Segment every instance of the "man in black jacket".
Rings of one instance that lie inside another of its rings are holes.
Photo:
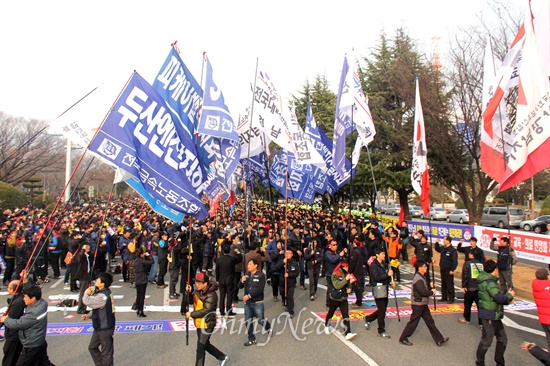
[[[299,263],[294,259],[292,250],[287,250],[284,257],[280,257],[275,270],[280,272],[280,276],[279,289],[283,300],[283,304],[286,304],[288,313],[292,319],[294,312],[294,295],[296,284],[296,279],[299,274]]]
[[[27,278],[23,271],[21,277],[23,282],[21,285],[19,280],[13,280],[8,285],[8,292],[12,297],[9,303],[8,317],[14,319],[19,319],[24,314],[25,306],[23,299],[22,289],[28,282]],[[11,329],[6,327],[4,333],[5,341],[3,349],[4,353],[2,364],[2,366],[15,366],[23,347],[19,338],[17,330]]]
[[[428,282],[430,282],[430,264],[432,263],[433,255],[432,247],[430,245],[427,238],[424,234],[423,230],[418,230],[417,235],[413,235],[411,242],[411,244],[415,249],[416,260],[422,260],[428,264],[428,270],[425,275]]]
[[[442,247],[438,240],[435,244],[435,248],[437,252],[441,253],[440,260],[441,288],[442,297],[440,301],[447,301],[448,305],[454,303],[455,294],[454,283],[454,272],[458,264],[458,254],[456,249],[451,245],[451,237],[447,236],[444,240],[444,244]]]
[[[392,277],[394,272],[390,269],[388,272],[387,267],[385,249],[379,248],[376,252],[376,258],[372,263],[370,267],[370,274],[373,287],[376,286],[386,286],[386,292],[385,297],[383,296],[377,298],[375,297],[375,302],[377,307],[376,311],[364,317],[365,327],[369,331],[371,322],[377,319],[378,323],[378,336],[387,339],[391,338],[385,329],[385,318],[388,301],[388,292],[387,288],[388,284],[395,287]]]
[[[362,306],[362,297],[363,295],[365,278],[364,273],[364,259],[361,253],[361,243],[357,238],[353,242],[353,246],[352,250],[350,254],[349,265],[349,272],[355,277],[355,281],[352,285],[352,288],[356,296],[356,302],[352,303],[351,306],[353,308],[358,308]]]
[[[215,270],[216,280],[219,284],[220,293],[219,298],[219,309],[222,316],[228,315],[233,317],[236,314],[232,311],[234,276],[238,275],[234,269],[237,265],[242,263],[242,256],[237,249],[235,255],[231,255],[231,245],[227,242],[222,245],[222,250],[223,254],[217,258]]]
[[[196,366],[203,366],[205,363],[205,353],[207,352],[214,356],[219,362],[219,366],[224,366],[230,358],[210,343],[210,338],[214,331],[216,323],[216,306],[218,299],[216,291],[218,287],[216,282],[211,280],[205,273],[199,272],[195,278],[195,283],[197,288],[192,294],[193,298],[189,300],[194,303],[194,312],[187,311],[185,315],[187,319],[193,318],[197,332]],[[192,288],[189,283],[186,288],[186,292],[191,294]]]
[[[464,308],[463,317],[457,320],[461,323],[469,323],[471,319],[471,308],[474,301],[479,309],[478,297],[479,289],[477,279],[478,274],[483,270],[483,264],[480,260],[482,250],[476,247],[469,251],[469,260],[464,263],[462,271],[462,290],[464,294]],[[478,315],[478,323],[481,328],[481,320]]]
[[[471,237],[470,240],[470,246],[463,246],[464,242],[464,239],[461,239],[459,243],[456,248],[459,253],[464,253],[465,257],[464,261],[468,261],[470,258],[470,253],[473,249],[478,248],[480,251],[480,257],[478,258],[481,263],[484,263],[486,260],[483,250],[477,246],[477,241],[478,241],[476,237]]]
[[[248,330],[248,341],[244,343],[244,346],[249,346],[254,345],[257,343],[254,331],[254,326],[252,321],[255,316],[258,322],[268,333],[271,337],[271,325],[264,317],[264,289],[266,281],[265,274],[259,270],[259,263],[257,259],[251,259],[247,264],[247,272],[241,279],[239,287],[244,289],[243,301],[245,302],[244,310],[245,312],[245,319]]]

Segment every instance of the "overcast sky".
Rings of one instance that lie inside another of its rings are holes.
[[[353,50],[356,57],[365,57],[376,44],[383,29],[391,36],[398,25],[405,27],[426,53],[431,53],[432,36],[441,36],[440,48],[443,53],[446,44],[458,25],[466,26],[476,22],[476,17],[486,5],[486,0],[395,0],[373,1],[329,0],[181,1],[114,1],[47,1],[3,1],[0,6],[0,110],[12,115],[51,120],[96,86],[102,84],[101,92],[93,93],[102,101],[81,103],[93,105],[94,113],[87,113],[89,118],[98,119],[97,125],[134,69],[151,83],[168,53],[172,42],[177,40],[183,60],[200,83],[202,52],[208,53],[214,72],[214,77],[224,94],[229,108],[235,120],[250,101],[250,85],[253,81],[257,57],[260,69],[267,71],[283,96],[296,91],[308,79],[312,80],[318,74],[325,74],[335,92],[345,52]]]

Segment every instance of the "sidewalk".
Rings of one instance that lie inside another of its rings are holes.
[[[547,268],[547,265],[543,264],[539,266],[534,266],[522,263],[521,260],[517,264],[513,266],[513,271],[512,280],[515,288],[516,296],[530,301],[534,301],[532,293],[531,283],[535,277],[535,272],[539,267]],[[455,272],[455,285],[460,287],[461,283],[462,269],[464,262],[464,253],[458,253],[458,266]],[[437,274],[439,271],[439,254],[434,250],[434,257],[435,261],[434,268]],[[408,250],[409,258],[414,257],[414,248],[409,245]],[[487,257],[496,260],[496,258],[489,257]],[[486,257],[488,253],[486,252]]]

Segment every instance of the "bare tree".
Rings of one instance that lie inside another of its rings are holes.
[[[63,140],[59,136],[49,135],[45,133],[46,121],[13,116],[0,112],[0,180],[16,186],[28,178],[42,171],[46,168],[50,170],[57,170],[63,167],[65,150]]]

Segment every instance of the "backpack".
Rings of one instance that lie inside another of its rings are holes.
[[[130,253],[134,253],[136,249],[136,245],[134,241],[133,241],[128,244],[127,248]]]
[[[514,249],[510,246],[510,260],[512,265],[514,265],[518,263],[518,258]]]

